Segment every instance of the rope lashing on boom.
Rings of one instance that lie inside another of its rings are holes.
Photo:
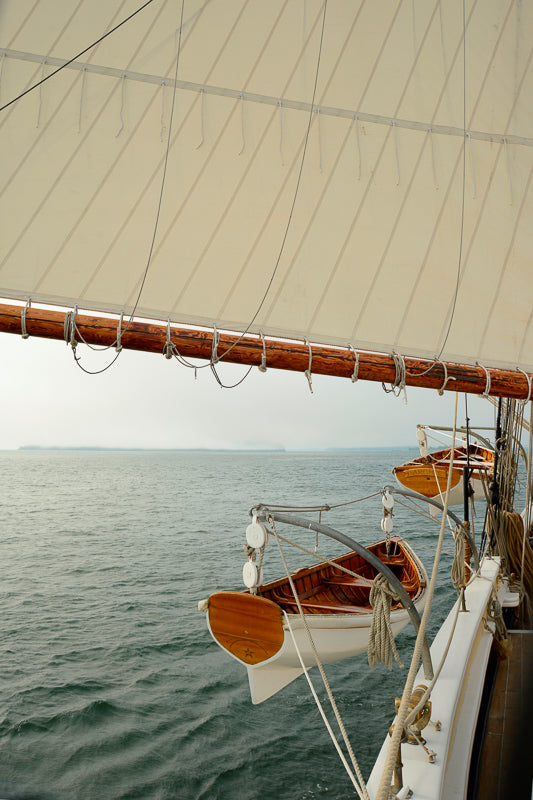
[[[304,341],[307,345],[309,349],[309,362],[308,369],[304,373],[308,381],[309,387],[310,392],[313,393],[312,382],[312,376],[311,372],[312,366],[312,350],[310,342],[306,338]]]
[[[486,385],[485,390],[482,395],[483,398],[488,398],[490,393],[491,383],[491,378],[489,370],[483,365],[479,362],[476,362],[476,366],[480,367],[484,370],[486,377]]]
[[[124,310],[122,310],[120,316],[117,328],[117,332],[115,348],[118,355],[122,349],[121,337],[122,339],[122,326],[124,314]]]
[[[259,333],[262,341],[262,345],[263,351],[262,349],[261,363],[258,367],[259,371],[263,373],[267,372],[266,349],[266,344],[264,335],[261,329]]]
[[[166,341],[164,346],[163,353],[166,359],[171,359],[174,354],[174,347],[171,341],[170,332],[170,318],[167,319]]]
[[[212,349],[211,360],[211,364],[212,366],[218,363],[219,359],[217,353],[218,352],[219,340],[220,336],[216,326],[216,324],[213,329]]]
[[[396,373],[394,381],[388,389],[384,382],[382,382],[382,387],[385,392],[394,394],[395,397],[399,397],[403,390],[406,403],[407,401],[405,390],[406,388],[406,373],[407,375],[405,360],[403,356],[394,352],[390,355],[394,361]]]
[[[522,373],[525,377],[527,381],[528,385],[528,395],[526,399],[522,401],[524,406],[524,408],[531,399],[532,389],[532,380],[531,376],[519,367],[516,367],[516,370]]]
[[[391,590],[386,579],[383,575],[379,574],[374,578],[370,591],[369,600],[373,609],[373,613],[367,650],[369,667],[373,669],[380,660],[392,670],[392,655],[401,668],[404,666],[397,651],[390,622],[392,600],[398,600],[397,596]]]
[[[358,380],[359,362],[359,354],[351,344],[350,342],[348,345],[348,349],[354,353],[354,369],[351,378],[352,383],[354,383]]]
[[[76,330],[77,304],[73,310],[66,313],[64,323],[64,339],[67,345],[71,346],[74,352],[78,343],[75,336]]]
[[[31,298],[28,298],[25,306],[21,313],[21,335],[23,339],[30,338],[26,328],[26,314],[28,309],[31,305]]]
[[[447,384],[449,380],[455,380],[455,378],[448,376],[448,373],[446,363],[442,361],[435,356],[436,363],[440,363],[442,365],[444,372],[444,381],[440,389],[437,390],[439,396],[443,396]]]

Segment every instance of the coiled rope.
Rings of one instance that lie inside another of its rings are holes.
[[[373,669],[380,660],[391,670],[393,656],[400,668],[404,667],[397,650],[390,622],[391,605],[393,599],[398,600],[397,596],[391,590],[386,579],[383,575],[377,574],[373,582],[370,591],[369,599],[373,609],[372,619],[367,650],[369,667]]]

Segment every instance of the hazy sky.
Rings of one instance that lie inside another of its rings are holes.
[[[231,390],[220,389],[209,369],[199,370],[197,381],[193,371],[161,356],[124,351],[112,368],[100,375],[85,375],[75,364],[70,350],[64,343],[33,338],[26,340],[11,334],[0,334],[0,356],[3,367],[1,397],[2,420],[0,449],[15,449],[23,445],[182,448],[255,448],[320,449],[332,447],[358,447],[416,445],[416,423],[451,425],[454,393],[448,392],[440,398],[434,390],[407,389],[407,401],[385,394],[380,384],[314,376],[311,395],[305,375],[271,370],[262,375],[255,367],[241,386]],[[469,398],[469,414],[473,424],[491,425],[494,417],[491,404],[478,398]],[[99,370],[111,360],[109,352],[94,354],[79,346],[84,366]],[[233,383],[244,374],[245,368],[221,364],[218,371],[225,383]],[[459,420],[464,421],[464,398],[460,395]]]

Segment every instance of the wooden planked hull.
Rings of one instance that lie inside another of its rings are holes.
[[[394,468],[392,471],[400,485],[427,498],[438,500],[442,497],[446,489],[448,475],[450,452],[448,448],[418,458]],[[470,482],[474,491],[474,498],[479,499],[484,497],[483,484],[484,479],[490,480],[494,466],[494,454],[490,449],[471,444],[469,452],[469,463],[472,470]],[[464,498],[463,485],[463,468],[467,466],[467,456],[466,447],[457,447],[454,454],[449,505],[456,505],[462,503]]]
[[[247,592],[217,592],[209,598],[207,612],[209,630],[217,643],[229,654],[247,668],[253,703],[260,703],[302,674],[301,657],[307,669],[317,662],[287,577],[263,585],[256,596]],[[314,644],[322,662],[329,663],[353,656],[367,650],[373,611],[369,602],[370,581],[375,577],[376,570],[354,551],[332,561],[362,576],[355,579],[327,562],[298,571],[292,576]],[[387,559],[385,541],[368,547],[399,577],[419,612],[424,606],[427,578],[424,567],[410,548],[398,538],[392,538],[392,556]],[[391,628],[395,636],[409,623],[409,614],[399,603],[391,609]]]

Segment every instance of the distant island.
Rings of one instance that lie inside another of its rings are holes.
[[[131,447],[75,446],[51,446],[25,445],[17,448],[18,451],[34,451],[85,452],[145,452],[168,453],[335,453],[397,451],[413,450],[418,452],[418,448],[411,445],[350,447],[313,448],[304,450],[300,449],[274,448],[167,448]]]

